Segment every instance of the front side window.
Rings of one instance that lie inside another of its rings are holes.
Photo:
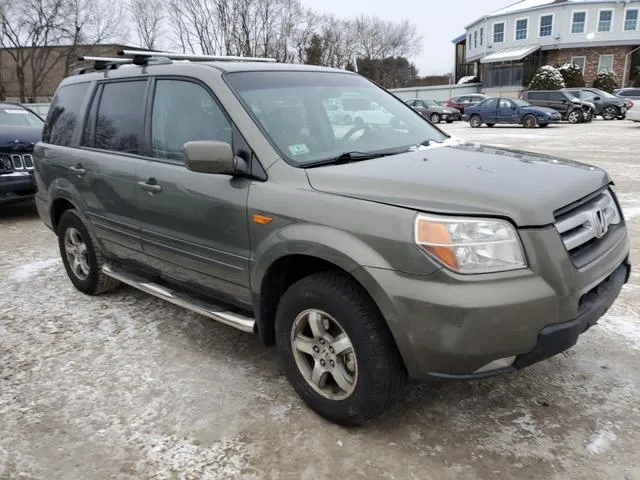
[[[518,40],[523,40],[527,39],[528,33],[528,20],[526,19],[521,19],[516,21],[515,32],[515,39]]]
[[[613,10],[601,10],[599,13],[598,27],[597,30],[599,32],[610,32],[612,29]]]
[[[512,105],[510,101],[506,99],[500,99],[499,107],[502,109],[507,109],[511,108]]]
[[[625,14],[624,31],[635,31],[638,27],[639,9],[628,9]]]
[[[224,78],[262,132],[283,157],[296,166],[308,166],[314,163],[332,160],[347,152],[355,152],[369,154],[400,153],[425,142],[443,142],[447,137],[427,122],[408,105],[361,76],[345,73],[333,73],[289,71],[273,71],[269,72],[239,72],[227,73]],[[339,105],[337,110],[328,110],[330,104]]]
[[[572,19],[571,34],[580,34],[585,33],[586,27],[586,12],[581,11],[579,12],[573,12]]]
[[[104,84],[101,94],[93,101],[99,101],[95,123],[93,138],[85,138],[85,145],[99,149],[134,154],[139,154],[139,146],[144,130],[144,109],[147,80],[137,81],[114,82]]]
[[[66,146],[70,145],[80,112],[81,107],[89,87],[89,83],[75,83],[60,87],[56,93],[50,107],[45,125],[43,131],[43,141],[52,144]]]
[[[152,114],[151,137],[152,156],[156,158],[184,161],[183,148],[184,144],[190,141],[209,140],[232,143],[232,129],[229,121],[217,103],[204,87],[196,83],[180,80],[157,80],[155,91]]]
[[[598,68],[598,72],[605,71],[613,71],[613,66],[614,56],[612,55],[600,55],[599,60]]]
[[[551,36],[553,31],[553,15],[544,15],[540,17],[540,25],[539,36],[544,37]]]
[[[503,23],[498,23],[493,25],[493,39],[494,43],[500,43],[504,42],[504,32],[505,24]]]

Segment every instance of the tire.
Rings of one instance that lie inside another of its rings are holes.
[[[88,230],[86,222],[74,208],[64,212],[60,220],[56,231],[58,238],[59,249],[65,269],[70,280],[79,291],[89,295],[97,295],[114,289],[119,285],[118,281],[104,274],[101,269],[105,262],[105,258],[97,246],[97,242]],[[74,258],[77,262],[70,263]],[[71,251],[71,246],[75,252]]]
[[[471,127],[474,128],[480,128],[482,125],[482,119],[479,115],[475,114],[470,117],[469,122]]]
[[[448,124],[450,124],[454,122],[455,121],[451,119],[447,119],[446,122]]]
[[[429,116],[431,122],[435,124],[439,124],[441,121],[441,117],[439,113],[435,112]]]
[[[584,119],[584,115],[581,111],[577,110],[573,110],[568,113],[567,118],[568,122],[572,124],[574,124],[581,123]]]
[[[619,114],[618,109],[614,106],[608,106],[603,109],[602,114],[601,114],[604,120],[609,120],[607,121],[614,120]]]
[[[406,373],[392,338],[383,318],[375,305],[359,285],[345,275],[337,272],[321,272],[299,280],[288,289],[280,300],[276,314],[276,344],[285,374],[295,390],[305,403],[320,416],[343,426],[356,426],[361,425],[381,415],[390,407],[401,391],[406,379]],[[335,339],[340,332],[344,333],[349,344],[351,353],[332,355],[338,350],[331,350],[331,338]],[[333,374],[328,371],[346,373],[341,384],[347,386],[347,390],[340,388]],[[293,347],[293,338],[302,338],[305,351]],[[321,334],[315,336],[310,327],[312,323],[318,325],[315,330]],[[325,372],[316,376],[317,384],[313,378],[313,372]],[[351,378],[351,382],[345,382],[344,378]]]
[[[522,125],[526,128],[533,128],[537,125],[537,121],[535,117],[532,115],[525,115],[522,119]]]
[[[548,122],[547,124],[539,124],[540,129],[541,128],[545,128],[549,126]]]
[[[487,123],[486,125],[491,128],[493,128],[495,125],[495,123]]]

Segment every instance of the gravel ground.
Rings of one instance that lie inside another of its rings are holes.
[[[483,381],[409,385],[402,400],[382,420],[361,429],[344,429],[322,420],[305,407],[281,375],[274,351],[262,347],[257,338],[186,312],[128,287],[94,299],[78,293],[67,279],[59,259],[55,236],[42,225],[31,203],[0,209],[0,458],[0,479],[147,479],[254,478],[287,479],[347,478],[424,479],[522,478],[533,479],[640,479],[640,275],[635,273],[616,304],[599,325],[584,334],[574,349],[517,374]],[[543,131],[513,127],[472,129],[460,122],[442,127],[460,138],[536,151],[590,162],[608,169],[615,181],[631,230],[633,257],[638,258],[640,238],[640,123],[597,121],[589,125],[554,125]]]

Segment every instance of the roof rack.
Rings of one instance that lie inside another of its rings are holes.
[[[165,52],[145,51],[141,50],[122,50],[117,52],[118,56],[133,58],[136,64],[136,59],[140,60],[144,58],[159,57],[167,58],[171,60],[207,61],[235,61],[239,62],[243,61],[248,62],[267,62],[272,63],[278,61],[274,58],[256,57],[230,56],[199,55]]]

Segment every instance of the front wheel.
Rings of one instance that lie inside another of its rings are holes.
[[[441,117],[439,113],[435,112],[430,115],[430,121],[435,124],[439,124],[441,120]]]
[[[532,115],[527,115],[522,119],[522,123],[525,128],[533,128],[535,127],[537,123],[536,118]]]
[[[482,123],[482,118],[478,115],[473,115],[470,119],[470,126],[473,128],[480,128],[483,122]]]
[[[398,396],[407,376],[389,331],[377,308],[359,285],[345,275],[335,272],[322,272],[302,279],[291,286],[281,298],[276,315],[276,338],[278,351],[287,378],[303,401],[318,414],[338,424],[348,426],[360,425],[383,414]]]
[[[602,115],[603,119],[608,120],[613,120],[618,116],[618,112],[615,106],[610,106],[609,107],[605,107],[602,112]]]
[[[578,110],[574,110],[570,112],[569,113],[567,117],[568,122],[572,124],[576,124],[582,122],[584,118],[584,116],[582,112]]]

